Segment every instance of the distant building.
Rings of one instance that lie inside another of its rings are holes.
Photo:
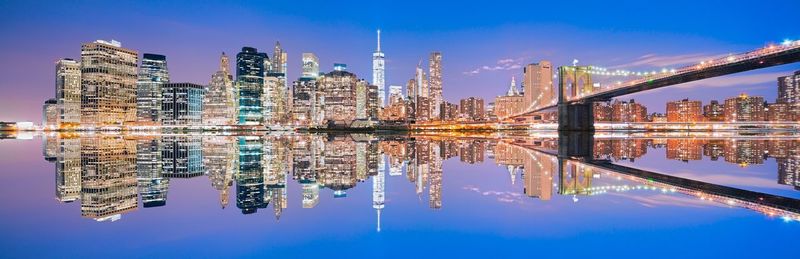
[[[687,99],[685,99],[678,101],[671,101],[666,104],[666,113],[668,122],[698,122],[703,121],[702,109],[702,105],[701,101],[691,101]]]
[[[202,121],[206,125],[235,125],[237,122],[236,116],[238,93],[234,87],[233,80],[230,70],[229,57],[223,52],[220,57],[220,66],[218,71],[213,74],[210,82],[206,89],[206,94],[204,98]]]
[[[162,93],[161,112],[159,116],[162,125],[177,126],[196,126],[201,125],[202,121],[203,101],[205,93],[204,86],[191,83],[168,83],[161,86]]]
[[[742,122],[765,121],[766,119],[764,98],[759,96],[749,96],[745,94],[741,94],[740,96],[726,99],[724,106],[725,110],[725,121],[730,122]]]
[[[302,78],[312,78],[316,79],[320,76],[319,61],[318,57],[313,53],[302,53]]]
[[[525,98],[522,94],[518,93],[517,88],[514,77],[512,77],[511,84],[505,96],[498,96],[495,100],[494,114],[501,120],[505,119],[511,116],[516,115],[522,112],[524,108],[525,102]]]
[[[441,116],[440,106],[443,101],[442,69],[442,52],[431,52],[429,59],[429,78],[428,82],[429,86],[429,97],[431,104],[430,119],[439,119]]]
[[[611,106],[601,102],[596,102],[593,107],[594,119],[595,122],[607,122],[612,121],[612,108]]]
[[[795,117],[793,112],[791,110],[791,106],[786,103],[775,103],[767,105],[766,120],[776,122],[788,122],[795,121]]]
[[[641,104],[636,102],[632,99],[627,102],[623,101],[615,101],[612,105],[612,120],[615,122],[647,122],[647,108]]]
[[[789,105],[790,112],[792,113],[795,118],[800,118],[800,70],[794,72],[794,74],[778,78],[778,95],[775,103],[784,103]]]
[[[709,104],[704,106],[703,107],[703,114],[705,118],[705,120],[710,121],[725,121],[725,114],[724,105],[720,104],[717,100],[711,100]]]
[[[320,77],[319,80],[319,90],[324,100],[323,110],[324,112],[324,120],[331,124],[349,126],[356,117],[357,88],[359,84],[367,85],[365,81],[359,80],[355,74],[346,71],[346,65],[342,64],[335,64],[335,70]]]
[[[470,97],[465,99],[461,99],[460,103],[460,107],[461,113],[464,118],[469,121],[483,121],[485,117],[484,106],[484,101],[482,98],[474,97]]]
[[[81,72],[80,63],[71,59],[60,59],[56,64],[56,100],[58,105],[59,111],[58,121],[59,127],[77,127],[80,123],[81,107]]]
[[[166,58],[164,55],[144,53],[138,75],[136,95],[137,95],[137,122],[144,124],[156,124],[160,122],[159,115],[161,107],[160,103],[161,99],[161,86],[166,83],[169,83],[169,76]]]
[[[47,130],[58,130],[59,106],[56,99],[49,99],[44,102],[43,109],[42,126]]]
[[[137,114],[136,109],[137,73],[138,53],[133,50],[122,48],[121,43],[114,41],[109,42],[101,40],[83,44],[81,51],[81,126],[117,126],[127,123],[136,121]]]
[[[441,117],[440,119],[444,121],[454,121],[458,119],[460,111],[459,110],[459,105],[448,102],[444,101],[446,102],[442,102],[440,109],[441,111]]]
[[[668,122],[667,116],[663,114],[659,113],[653,113],[650,117],[650,121],[655,122],[664,123]]]
[[[322,103],[323,99],[321,93],[318,89],[319,85],[315,78],[302,77],[293,83],[293,93],[292,122],[299,125],[312,126],[320,126],[324,115]]]

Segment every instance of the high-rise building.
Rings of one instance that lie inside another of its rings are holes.
[[[278,41],[274,48],[273,59],[271,65],[265,75],[265,83],[262,94],[263,100],[263,119],[266,124],[280,124],[289,120],[290,115],[288,106],[289,102],[288,98],[289,92],[286,77],[286,68],[287,54]]]
[[[136,121],[136,90],[138,53],[133,50],[122,48],[121,42],[113,41],[109,42],[101,40],[83,44],[81,52],[81,124],[88,127],[118,125]]]
[[[439,52],[434,52],[430,54],[429,63],[429,87],[430,91],[429,96],[431,103],[431,111],[430,118],[440,118],[441,116],[440,106],[443,101],[442,74],[442,54]]]
[[[726,98],[724,106],[725,112],[725,121],[730,122],[741,122],[764,121],[766,118],[764,98],[759,96],[749,96],[745,94],[741,94],[740,96],[727,99]]]
[[[233,84],[233,79],[229,69],[229,57],[223,52],[220,58],[220,66],[218,71],[213,74],[210,82],[207,87],[203,105],[203,111],[202,120],[204,125],[233,125],[237,123],[236,117],[237,103],[238,99],[236,89]]]
[[[334,64],[334,71],[324,75],[319,78],[319,89],[324,105],[323,104],[324,119],[330,124],[349,126],[352,121],[356,119],[357,88],[360,83],[366,86],[366,83],[358,79],[356,75],[346,71],[346,64]]]
[[[627,102],[616,100],[612,105],[612,121],[617,122],[647,122],[647,108],[641,104],[636,102],[632,99]]]
[[[202,124],[203,101],[205,93],[204,86],[191,83],[168,83],[161,86],[161,94],[162,98],[161,105],[161,113],[159,116],[162,125],[179,126],[198,126]]]
[[[80,63],[71,59],[60,59],[56,64],[56,99],[59,110],[58,123],[60,128],[72,128],[78,126],[80,123],[81,108],[80,110],[81,100],[81,74]]]
[[[551,62],[542,60],[538,63],[529,64],[524,67],[523,74],[523,93],[524,97],[523,110],[530,109],[534,107],[541,107],[557,103],[555,92],[553,85],[553,72]]]
[[[238,123],[244,125],[258,125],[263,123],[263,95],[265,82],[264,77],[266,72],[265,61],[268,65],[268,57],[266,53],[259,53],[256,48],[248,47],[243,47],[241,51],[237,55],[237,78],[236,82],[239,95],[238,108]]]
[[[319,61],[317,57],[314,53],[302,53],[302,78],[318,78],[320,75],[319,65]]]
[[[498,117],[498,119],[505,119],[509,117],[522,112],[525,100],[523,95],[520,95],[517,90],[515,78],[512,76],[510,87],[505,95],[499,96],[495,99],[494,115]]]
[[[717,100],[711,100],[709,104],[704,106],[703,107],[703,114],[706,120],[709,121],[723,121],[725,120],[724,105],[720,104]]]
[[[385,86],[385,58],[384,54],[381,50],[380,31],[379,29],[377,32],[377,50],[373,53],[372,68],[373,76],[372,80],[373,85],[377,86],[378,91],[379,103],[380,108],[386,105],[385,97],[386,99]]]
[[[484,120],[484,101],[482,98],[474,97],[470,97],[468,98],[460,100],[460,106],[461,114],[466,120],[471,121],[480,121]]]
[[[287,74],[287,54],[284,49],[282,49],[280,42],[276,42],[276,45],[274,46],[273,59],[271,63],[272,67],[270,69],[270,73],[280,73]]]
[[[322,99],[320,91],[318,91],[318,83],[316,79],[312,78],[301,77],[297,81],[293,82],[293,89],[292,122],[299,125],[312,126],[320,126],[321,120],[324,115],[321,103]]]
[[[790,75],[778,78],[778,95],[775,103],[786,103],[789,107],[789,111],[794,118],[800,118],[800,70],[799,70]]]
[[[46,130],[58,130],[59,106],[56,99],[49,99],[44,102],[43,107],[42,120],[42,124]]]
[[[667,122],[698,122],[703,121],[702,109],[702,105],[701,101],[691,101],[687,99],[685,99],[678,101],[671,101],[666,104]]]
[[[166,58],[164,55],[144,53],[138,75],[136,95],[137,109],[137,122],[147,125],[152,125],[160,122],[159,115],[161,108],[161,89],[162,85],[169,82],[169,76]]]

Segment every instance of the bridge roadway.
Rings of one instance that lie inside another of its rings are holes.
[[[568,163],[574,163],[601,171],[614,173],[627,176],[629,180],[666,189],[672,189],[684,194],[697,197],[706,200],[720,202],[730,206],[738,206],[758,211],[768,215],[786,217],[796,220],[800,220],[800,199],[786,197],[741,189],[668,175],[621,165],[615,164],[607,160],[595,160],[591,158],[565,157],[560,155],[551,147],[541,147],[522,145],[517,142],[510,143],[547,156],[559,156],[559,171],[565,170]]]

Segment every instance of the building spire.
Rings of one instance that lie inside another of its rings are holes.
[[[377,48],[376,52],[381,52],[381,45],[380,34],[381,32],[379,28],[377,31]]]
[[[229,59],[225,52],[222,52],[220,59],[220,66],[219,71],[222,71],[226,73],[229,73]]]
[[[516,87],[515,77],[513,75],[512,77],[511,84],[509,89],[507,92],[507,96],[514,96],[518,95]]]

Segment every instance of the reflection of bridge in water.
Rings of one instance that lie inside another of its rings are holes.
[[[628,180],[640,184],[638,187],[646,186],[669,193],[675,192],[695,197],[701,200],[714,202],[729,206],[741,207],[760,212],[770,216],[794,220],[800,220],[800,200],[776,195],[740,189],[696,180],[687,179],[616,164],[606,159],[595,159],[591,149],[595,142],[590,137],[587,142],[585,138],[583,143],[593,143],[589,145],[568,145],[576,143],[569,136],[565,142],[562,135],[562,139],[500,141],[497,149],[508,149],[510,153],[525,154],[519,160],[523,161],[525,175],[546,175],[550,172],[556,172],[559,176],[558,193],[564,195],[590,195],[598,193],[598,186],[592,186],[593,179],[600,175],[609,175],[615,178]],[[633,186],[624,185],[612,188],[619,190],[638,189]],[[542,186],[551,185],[551,181],[544,181],[533,186]],[[526,178],[526,194],[529,186]]]

